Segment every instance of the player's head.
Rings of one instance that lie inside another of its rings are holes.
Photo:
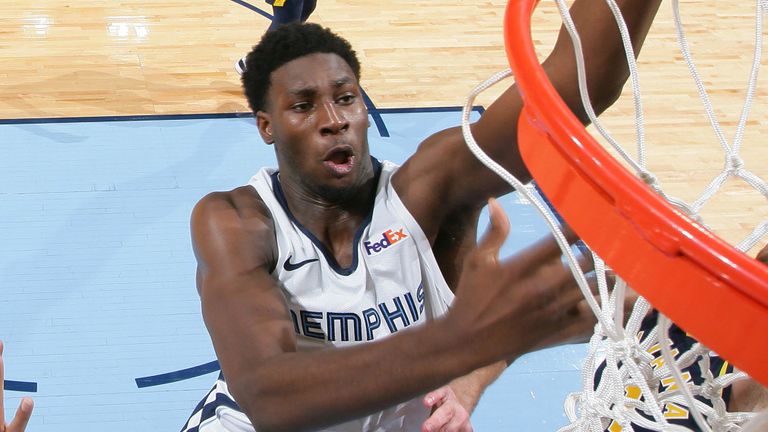
[[[321,200],[338,203],[360,197],[360,186],[369,184],[374,174],[367,142],[368,114],[359,83],[360,66],[348,42],[316,24],[289,24],[267,34],[248,56],[243,81],[248,99],[257,121],[259,132],[265,143],[274,145],[283,185],[293,190],[299,190]]]
[[[313,23],[291,23],[279,27],[273,31],[265,33],[261,40],[248,55],[246,61],[246,69],[241,78],[246,96],[250,107],[253,113],[264,110],[268,102],[268,93],[271,83],[270,77],[272,72],[288,62],[301,57],[317,53],[333,53],[342,58],[350,67],[359,81],[360,77],[360,65],[355,52],[347,41],[334,33],[329,29]]]

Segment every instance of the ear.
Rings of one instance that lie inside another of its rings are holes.
[[[256,114],[256,119],[258,128],[261,136],[264,142],[269,145],[273,144],[274,142],[273,132],[271,124],[271,118],[269,114],[265,111],[259,110]]]

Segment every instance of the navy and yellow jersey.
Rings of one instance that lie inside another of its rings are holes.
[[[272,22],[268,31],[274,30],[279,26],[292,23],[305,22],[316,8],[317,0],[265,0],[268,4],[272,5],[272,9],[273,13]]]
[[[685,427],[694,431],[700,430],[686,405],[671,402],[667,402],[662,408],[662,412],[669,423]],[[679,327],[673,323],[669,331],[669,338],[671,342],[671,351],[675,358],[691,349],[698,342]],[[733,367],[726,361],[713,353],[709,357],[709,370],[715,378],[733,372]],[[696,385],[700,385],[705,381],[698,359],[688,367],[681,370],[682,375],[686,382],[691,382]],[[638,337],[641,343],[657,323],[658,312],[654,310],[642,322]],[[663,366],[664,362],[659,344],[655,344],[647,350],[654,358],[651,362],[651,366],[655,370]],[[672,376],[660,380],[658,391],[660,395],[678,388]],[[643,399],[640,389],[635,386],[628,386],[625,390],[625,394],[628,398]],[[617,422],[611,421],[605,431],[610,432],[619,432],[623,430]],[[724,388],[722,396],[727,405],[730,398],[731,386]],[[605,367],[605,362],[596,371],[596,386],[599,381]],[[632,423],[633,429],[637,432],[653,432],[650,430]],[[695,396],[696,399],[712,407],[712,402],[707,398]],[[639,411],[637,412],[650,420],[654,420],[651,415]]]

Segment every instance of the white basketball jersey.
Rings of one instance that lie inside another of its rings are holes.
[[[273,274],[280,282],[284,291],[297,337],[299,350],[310,350],[334,346],[345,346],[382,339],[398,331],[444,314],[454,298],[439,269],[428,240],[392,187],[391,177],[398,167],[390,162],[379,163],[374,160],[375,169],[380,172],[374,204],[370,214],[356,233],[352,264],[347,268],[339,267],[330,251],[292,216],[281,190],[278,173],[273,169],[262,169],[250,181],[270,210],[277,234],[278,258]],[[325,429],[333,432],[418,431],[429,413],[418,398],[375,414]],[[231,402],[208,407],[209,418],[198,417],[197,430],[189,423],[184,430],[195,431],[218,430],[235,431],[254,431],[247,419]],[[223,399],[233,399],[220,379],[206,399],[212,402]]]

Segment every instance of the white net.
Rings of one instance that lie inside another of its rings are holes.
[[[582,371],[582,391],[569,395],[564,409],[571,423],[560,431],[687,431],[691,429],[679,425],[673,419],[693,417],[698,431],[768,431],[768,414],[728,412],[724,396],[734,382],[749,378],[743,372],[732,370],[714,353],[688,336],[662,315],[655,312],[641,296],[634,303],[626,321],[625,304],[632,292],[620,278],[611,278],[611,271],[598,256],[593,254],[599,297],[593,295],[572,251],[559,228],[557,218],[537,195],[484,153],[472,138],[469,127],[469,115],[476,96],[494,84],[511,75],[509,70],[495,75],[472,91],[464,109],[462,127],[467,144],[476,157],[510,184],[539,210],[559,244],[587,301],[598,319]],[[729,140],[721,125],[705,84],[693,60],[681,19],[679,1],[671,0],[672,12],[680,51],[695,85],[705,113],[723,155],[723,168],[690,203],[665,193],[654,174],[646,166],[645,126],[638,69],[625,24],[614,0],[605,0],[613,12],[622,35],[629,66],[633,98],[636,156],[632,156],[598,119],[589,103],[580,41],[564,0],[555,0],[564,25],[572,37],[578,65],[582,102],[595,130],[636,175],[673,205],[706,227],[700,212],[730,179],[743,182],[768,200],[768,187],[765,181],[748,169],[740,154],[751,107],[756,92],[762,52],[763,14],[768,12],[768,0],[757,0],[754,7],[755,33],[752,65],[740,114],[733,137]],[[768,235],[768,220],[758,220],[735,246],[747,252]]]

